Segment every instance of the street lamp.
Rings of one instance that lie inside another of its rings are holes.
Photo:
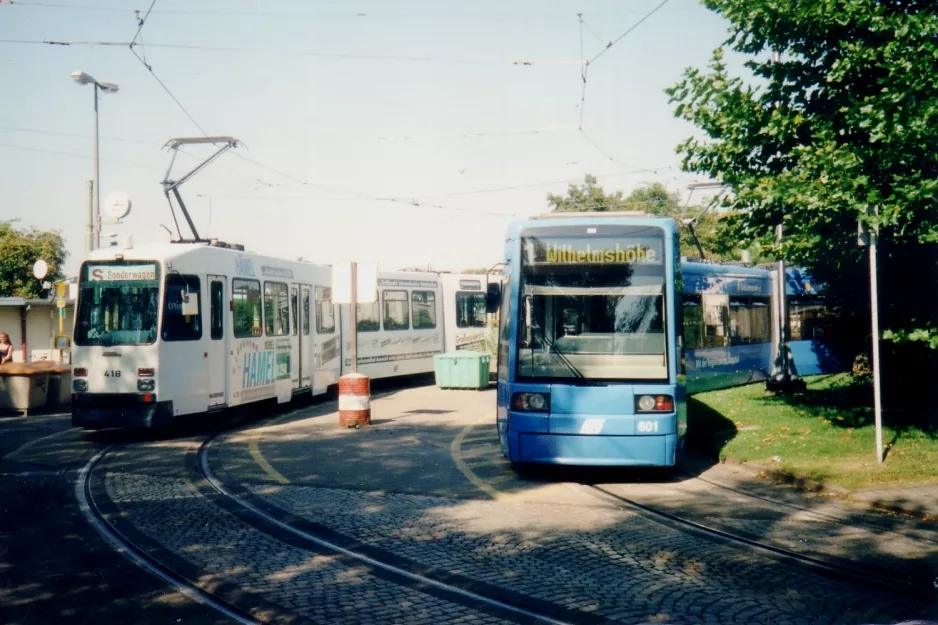
[[[119,89],[117,84],[97,80],[85,72],[76,71],[71,74],[71,78],[81,85],[93,84],[94,90],[94,128],[93,159],[94,163],[93,204],[92,229],[86,244],[88,251],[100,247],[100,203],[99,154],[98,111],[98,94],[99,90],[106,93],[116,93]]]

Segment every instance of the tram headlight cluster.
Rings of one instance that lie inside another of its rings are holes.
[[[74,379],[72,385],[73,391],[78,392],[85,392],[88,388],[88,384],[87,380],[83,379]]]
[[[513,410],[528,412],[549,412],[550,408],[550,395],[547,393],[539,393],[519,392],[512,396],[511,406]]]
[[[137,382],[137,390],[143,392],[149,392],[154,390],[155,386],[155,380],[151,378],[146,379],[139,379]]]
[[[674,408],[673,398],[668,395],[641,395],[636,398],[636,412],[672,412]]]

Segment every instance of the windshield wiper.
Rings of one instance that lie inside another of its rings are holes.
[[[550,354],[556,354],[560,360],[571,372],[575,378],[584,379],[583,374],[567,359],[562,350],[557,350],[555,346],[555,341],[550,340],[546,335],[542,335],[542,339],[547,345],[551,349]]]

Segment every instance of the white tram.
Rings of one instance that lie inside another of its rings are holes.
[[[165,424],[175,418],[271,399],[283,404],[299,394],[323,395],[350,369],[349,306],[335,306],[331,300],[331,267],[262,256],[216,241],[148,245],[137,248],[96,250],[81,266],[72,351],[73,383],[72,424],[91,429],[111,427],[146,427]],[[379,273],[377,302],[358,305],[358,370],[374,379],[433,372],[433,355],[458,349],[486,350],[489,329],[485,309],[486,276],[408,272]]]

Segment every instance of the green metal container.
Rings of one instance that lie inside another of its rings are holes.
[[[489,387],[489,370],[490,354],[465,350],[461,350],[456,352],[434,355],[435,374],[436,386],[445,389],[453,388],[476,389],[483,389]]]

